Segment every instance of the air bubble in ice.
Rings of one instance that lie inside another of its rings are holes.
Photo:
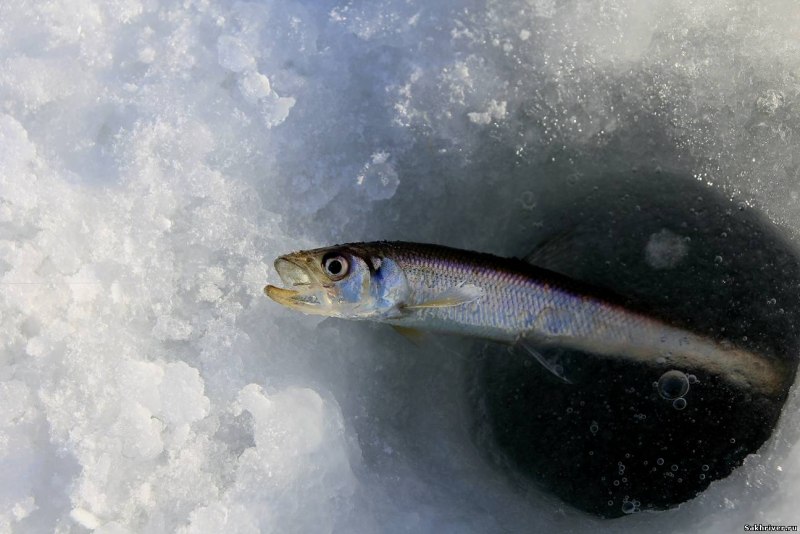
[[[680,398],[688,394],[690,381],[686,374],[677,370],[671,370],[664,373],[659,379],[657,383],[657,389],[659,393],[664,399],[671,400]]]
[[[623,513],[627,514],[631,514],[635,512],[636,508],[635,504],[631,501],[627,501],[622,503],[622,509]]]

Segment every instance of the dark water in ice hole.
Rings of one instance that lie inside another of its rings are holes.
[[[530,358],[510,357],[505,348],[489,344],[476,348],[467,388],[475,411],[473,436],[488,458],[513,479],[531,481],[579,509],[605,517],[616,517],[640,510],[670,508],[699,494],[713,481],[727,476],[771,436],[796,369],[800,312],[800,259],[785,234],[757,211],[730,200],[689,178],[654,171],[651,178],[607,176],[549,196],[559,200],[537,205],[538,214],[549,223],[539,236],[533,236],[528,250],[550,235],[559,236],[543,259],[544,266],[619,293],[658,316],[700,332],[791,362],[784,394],[771,398],[745,391],[699,369],[679,369],[693,382],[681,401],[665,398],[654,385],[671,367],[665,364],[642,365],[563,350],[556,354],[575,384],[563,384]]]

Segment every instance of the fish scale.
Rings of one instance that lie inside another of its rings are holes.
[[[603,332],[612,340],[622,338],[635,327],[643,328],[647,320],[613,305],[562,289],[552,282],[543,281],[532,272],[533,268],[524,262],[477,255],[473,258],[457,253],[453,254],[443,247],[430,248],[419,246],[400,247],[391,244],[384,254],[393,257],[404,271],[415,301],[424,301],[451,287],[461,284],[472,284],[482,289],[483,293],[477,306],[456,306],[445,308],[426,308],[396,320],[397,324],[413,325],[431,330],[452,331],[475,336],[510,342],[523,335],[557,335],[564,337],[600,337]],[[503,260],[493,267],[484,266],[483,261]]]

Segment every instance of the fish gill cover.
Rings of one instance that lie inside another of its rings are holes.
[[[686,206],[701,186],[756,210],[793,231],[800,226],[796,206],[800,189],[799,8],[793,0],[754,3],[742,0],[557,2],[370,2],[99,0],[0,2],[0,311],[3,347],[0,356],[0,528],[20,532],[490,532],[555,527],[570,531],[730,532],[747,523],[797,524],[800,410],[793,391],[771,438],[731,474],[675,510],[609,521],[587,516],[545,490],[522,488],[489,461],[476,436],[471,342],[452,339],[417,349],[384,328],[299,317],[270,304],[260,293],[278,253],[337,242],[382,239],[432,242],[507,255],[523,255],[572,201],[570,192],[605,174],[656,185],[664,174],[690,177]],[[654,224],[643,229],[613,227],[659,273],[681,264],[683,229]],[[772,249],[759,240],[742,245],[756,256]],[[734,300],[727,309],[742,318],[748,311]],[[731,249],[718,252],[724,270]]]

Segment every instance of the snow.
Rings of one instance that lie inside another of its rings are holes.
[[[471,439],[461,364],[471,345],[460,340],[414,349],[385,328],[299,316],[266,300],[260,289],[277,279],[270,262],[282,252],[337,242],[383,239],[426,241],[507,254],[548,221],[536,218],[556,177],[556,191],[598,172],[647,167],[675,168],[798,229],[800,90],[800,10],[794,0],[755,3],[744,0],[605,0],[601,2],[402,2],[147,0],[10,0],[0,5],[0,386],[0,532],[473,532],[559,529],[569,531],[729,532],[750,523],[798,524],[800,400],[794,390],[775,437],[734,474],[676,510],[607,522],[591,518],[542,493],[518,491],[480,456]],[[657,269],[670,269],[688,253],[678,228],[654,234],[644,254]]]

